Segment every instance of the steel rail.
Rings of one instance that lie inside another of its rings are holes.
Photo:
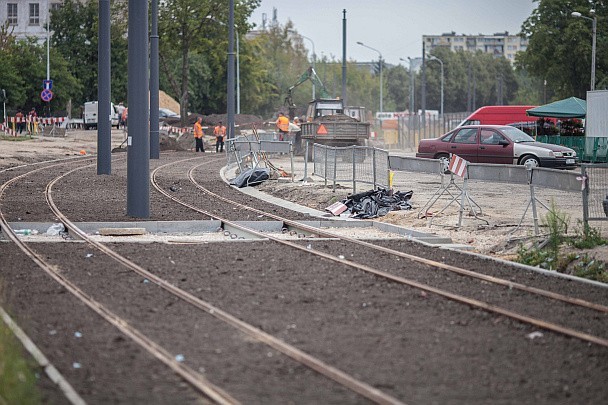
[[[62,213],[55,204],[52,197],[52,187],[58,181],[83,167],[66,172],[49,183],[46,188],[47,202],[56,216],[69,229],[85,241],[110,257],[152,282],[194,306],[223,321],[233,327],[319,373],[324,376],[329,378],[364,397],[379,404],[402,404],[402,402],[332,366],[273,336],[252,325],[245,322],[225,311],[181,289],[147,270],[123,256],[115,252],[101,243],[94,240],[81,230]],[[228,221],[221,221],[230,224],[244,231],[251,232],[251,230],[232,223]],[[155,186],[161,193],[170,197],[162,188],[155,184]],[[157,167],[152,173],[157,173]],[[187,158],[191,160],[196,158]]]
[[[304,230],[322,236],[330,238],[337,238],[346,242],[365,247],[410,260],[416,262],[474,278],[506,287],[510,289],[515,289],[535,294],[556,300],[598,311],[604,313],[608,313],[608,306],[603,305],[572,297],[539,288],[533,287],[492,276],[478,273],[455,266],[376,245],[372,243],[349,237],[340,235],[295,221],[281,217],[275,214],[265,212],[255,208],[247,206],[219,195],[203,187],[194,179],[193,174],[197,167],[194,167],[189,170],[188,175],[191,182],[202,191],[219,199],[237,206],[279,221],[288,226]]]
[[[152,183],[157,190],[172,200],[205,215],[218,219],[240,230],[251,232],[256,232],[261,236],[281,244],[337,262],[406,285],[456,301],[505,316],[531,325],[602,346],[608,347],[608,339],[596,336],[540,319],[524,315],[478,300],[455,294],[411,280],[382,271],[374,269],[368,266],[347,261],[322,252],[312,251],[298,244],[262,233],[228,220],[223,219],[212,213],[198,208],[169,194],[157,185],[153,178]],[[432,266],[436,263],[443,264],[426,259],[414,257],[420,262]],[[348,241],[352,238],[343,238],[337,234],[333,236]],[[176,163],[173,162],[156,168],[158,169]],[[190,168],[189,177],[193,180],[191,176],[194,168]],[[317,228],[309,227],[317,233]],[[393,252],[389,248],[387,253]]]
[[[48,262],[17,237],[10,227],[4,215],[0,209],[0,225],[8,237],[37,265],[52,278],[86,305],[156,358],[166,365],[195,388],[208,397],[219,404],[238,404],[239,402],[220,388],[213,385],[204,377],[186,365],[177,361],[169,352],[133,327],[129,323],[79,288],[63,276],[58,268]],[[61,163],[37,169],[15,177],[3,184],[0,188],[0,199],[11,184],[35,172],[62,164]],[[62,178],[75,171],[96,165],[92,164],[76,168],[60,176],[54,180]],[[48,194],[49,185],[46,189]]]

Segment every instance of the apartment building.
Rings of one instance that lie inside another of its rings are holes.
[[[479,51],[490,54],[497,58],[502,57],[507,58],[512,64],[515,60],[515,56],[518,51],[525,51],[528,44],[528,39],[515,35],[510,35],[506,32],[489,35],[480,34],[476,35],[457,34],[454,32],[437,35],[422,35],[426,50],[430,51],[435,48],[440,47],[446,47],[453,51],[465,51],[474,52]]]
[[[0,0],[0,24],[6,24],[9,32],[13,34],[17,39],[23,39],[27,37],[37,37],[39,42],[44,42],[47,36],[46,27],[47,20],[50,16],[49,11],[61,6],[62,0]]]

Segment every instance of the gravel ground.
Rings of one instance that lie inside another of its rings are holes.
[[[608,350],[468,307],[413,288],[400,286],[331,261],[314,259],[303,252],[271,242],[208,242],[199,244],[135,243],[111,243],[111,247],[168,281],[405,402],[410,403],[573,403],[603,403],[607,395]],[[289,359],[181,303],[142,278],[116,265],[83,243],[32,243],[33,248],[59,268],[61,273],[132,324],[240,400],[249,403],[361,403],[367,401]],[[201,397],[158,362],[68,294],[8,243],[1,243],[3,304],[89,403],[201,403]],[[605,316],[537,298],[522,298],[519,293],[452,276],[401,260],[366,255],[364,251],[333,241],[305,241],[311,248],[375,264],[398,275],[415,277],[456,291],[465,290],[522,311],[528,307],[537,316],[550,313],[553,320],[590,328],[589,333],[607,336]],[[93,168],[74,173],[53,188],[53,199],[72,221],[130,221],[126,214],[126,164],[116,161],[111,176],[96,176]],[[163,189],[179,183],[177,196],[210,212],[239,220],[264,220],[221,203],[189,186],[186,177],[188,169],[202,162],[194,176],[207,188],[250,205],[302,220],[305,216],[250,198],[224,185],[218,174],[223,161],[208,153],[198,161],[182,164],[160,176]],[[385,243],[399,250],[422,253],[473,270],[504,276],[608,305],[606,290],[520,271],[455,253],[427,248],[405,241]],[[41,196],[48,181],[67,169],[48,170],[8,190],[0,205],[8,221],[55,221]],[[151,191],[151,220],[204,220],[208,217],[183,208]],[[152,167],[194,155],[185,152],[165,155]],[[61,396],[43,380],[40,385],[49,403]],[[1,182],[15,175],[18,171],[0,174]]]

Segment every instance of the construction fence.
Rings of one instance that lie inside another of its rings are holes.
[[[332,183],[334,191],[338,182],[352,182],[353,193],[356,193],[357,182],[372,185],[374,189],[381,187],[386,189],[390,188],[389,154],[386,150],[370,147],[359,146],[339,147],[326,146],[316,143],[312,145],[313,151],[313,175],[319,176],[325,180],[325,185]]]
[[[529,209],[531,209],[535,227],[535,234],[539,234],[538,223],[537,204],[549,209],[535,197],[535,188],[546,188],[573,193],[581,193],[582,198],[583,220],[586,225],[591,221],[603,221],[608,220],[608,164],[583,164],[580,172],[533,167],[527,168],[523,166],[471,163],[467,163],[462,186],[457,185],[454,181],[454,174],[448,171],[446,165],[439,160],[397,156],[389,156],[390,170],[435,174],[441,176],[441,185],[432,197],[420,210],[419,217],[424,216],[429,209],[443,196],[448,196],[452,199],[444,208],[453,203],[460,204],[460,210],[459,227],[462,217],[462,212],[467,208],[476,215],[481,213],[481,209],[467,192],[467,180],[474,180],[483,182],[528,185],[530,194],[527,205],[518,226],[521,224]]]
[[[394,149],[415,150],[420,140],[425,139],[438,137],[448,132],[453,129],[469,115],[464,112],[460,113],[449,113],[442,116],[436,115],[401,114],[396,120],[388,120],[382,122],[382,139],[385,146],[389,149]]]

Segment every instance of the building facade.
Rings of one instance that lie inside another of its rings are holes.
[[[58,0],[0,0],[0,24],[6,24],[8,31],[18,39],[24,39],[27,37],[33,37],[37,38],[39,42],[45,42],[47,34],[46,28],[47,22],[50,17],[50,11],[61,6],[62,1]]]
[[[465,51],[474,52],[479,51],[490,54],[497,58],[503,57],[513,63],[517,52],[526,50],[529,40],[518,35],[511,35],[507,32],[490,35],[466,35],[464,34],[458,35],[454,32],[438,35],[423,35],[423,40],[426,50],[430,51],[435,48],[440,47],[448,48],[452,51]]]

